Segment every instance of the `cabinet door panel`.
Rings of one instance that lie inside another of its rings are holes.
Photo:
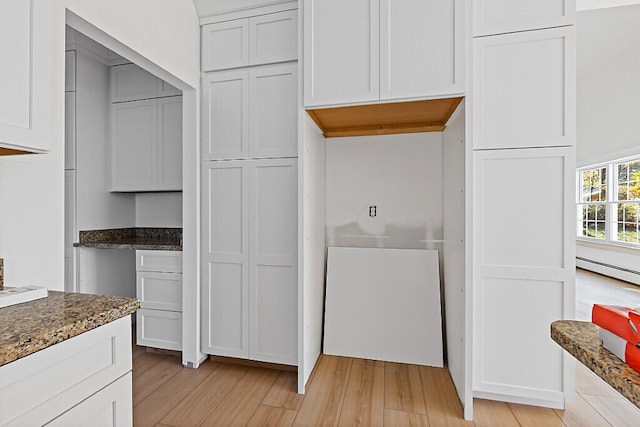
[[[134,64],[125,64],[111,67],[110,74],[110,93],[111,102],[121,102],[145,99],[153,98],[157,96],[158,86],[157,78],[153,75]]]
[[[66,92],[65,95],[65,167],[66,170],[72,169],[76,169],[76,92]]]
[[[182,313],[178,312],[158,310],[151,310],[142,308],[138,311],[137,336],[137,343],[140,345],[158,348],[178,351],[182,351]]]
[[[248,122],[249,94],[248,73],[247,69],[238,71],[220,72],[205,76],[203,86],[204,93],[203,100],[204,129],[202,137],[202,145],[203,149],[202,156],[204,160],[229,159],[239,159],[248,157]]]
[[[43,152],[51,149],[53,131],[53,118],[59,109],[54,105],[53,94],[54,83],[52,74],[53,62],[54,40],[50,35],[54,33],[52,16],[54,7],[52,2],[43,2],[32,0],[2,0],[0,4],[0,53],[3,59],[0,69],[0,93],[2,97],[0,104],[0,148],[33,152]]]
[[[462,66],[457,64],[463,60],[464,45],[463,30],[463,2],[458,0],[382,0],[380,15],[380,99],[391,99],[430,96],[439,96],[462,92],[463,77]]]
[[[182,96],[176,97],[162,98],[158,99],[158,135],[159,163],[158,190],[182,190]]]
[[[298,41],[297,36],[298,31],[297,18],[298,10],[292,10],[283,12],[271,14],[250,18],[249,23],[249,33],[250,37],[249,48],[250,61],[251,65],[255,65],[287,61],[295,60],[297,57]]]
[[[576,96],[575,89],[575,33],[573,27],[558,28],[474,39],[474,149],[525,148],[551,146],[575,145]]]
[[[250,358],[274,363],[297,364],[297,181],[297,159],[279,159],[256,161],[252,171],[251,184],[250,269]]]
[[[304,3],[305,27],[312,31],[305,39],[305,106],[312,106],[372,101],[379,100],[379,0],[311,0]]]
[[[488,35],[519,31],[570,25],[575,23],[576,0],[530,0],[524,1],[502,0],[475,0],[473,6],[474,36]]]
[[[297,110],[298,100],[297,63],[286,63],[288,64],[271,65],[250,70],[250,157],[255,158],[282,157],[295,157],[298,153],[298,134],[297,123],[298,117]]]
[[[176,273],[143,272],[138,271],[136,274],[137,278],[136,283],[136,295],[140,302],[141,308],[159,310],[164,310],[182,312],[182,273]]]
[[[248,47],[249,31],[249,23],[248,19],[240,19],[226,22],[204,25],[202,28],[202,65],[203,71],[209,71],[240,67],[249,65],[249,51]]]
[[[76,50],[65,51],[65,91],[67,92],[76,90]]]
[[[203,350],[210,354],[233,357],[248,357],[248,225],[247,170],[243,162],[208,162],[203,167],[203,246],[204,264],[202,282],[203,294],[202,298],[203,312],[202,334]]]
[[[111,108],[112,120],[112,191],[133,191],[153,188],[157,166],[157,104],[156,99],[113,104]]]

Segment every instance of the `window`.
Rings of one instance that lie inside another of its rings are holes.
[[[578,185],[577,236],[582,238],[619,243],[636,245],[640,244],[640,158],[616,161],[603,165],[578,170],[577,177]]]

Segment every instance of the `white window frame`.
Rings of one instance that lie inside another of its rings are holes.
[[[640,249],[640,243],[626,242],[617,240],[617,205],[626,202],[616,200],[618,192],[618,182],[617,165],[623,163],[628,163],[636,161],[640,161],[640,156],[634,156],[591,165],[579,168],[576,172],[576,240],[599,244],[603,244],[621,246],[636,249]],[[607,179],[606,186],[606,200],[594,202],[582,202],[582,175],[583,171],[606,168]],[[590,237],[582,235],[582,205],[605,205],[605,238]]]

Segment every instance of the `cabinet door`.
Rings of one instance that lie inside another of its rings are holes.
[[[248,216],[249,196],[247,190],[248,184],[246,162],[230,161],[228,162],[207,162],[203,164],[202,189],[202,230],[203,234],[202,297],[202,344],[203,352],[216,355],[248,358],[248,321],[249,246],[248,234],[249,224]]]
[[[153,310],[141,308],[137,314],[137,319],[136,338],[137,344],[156,348],[180,351],[182,350],[182,313],[180,312],[157,310]]]
[[[522,148],[575,145],[576,98],[575,77],[576,72],[575,31],[573,26],[478,38],[474,39],[473,78],[474,97],[473,106],[474,128],[474,149]]]
[[[182,139],[182,96],[177,97],[159,98],[157,101],[158,115],[158,172],[156,190],[182,190],[182,150],[183,146]]]
[[[155,181],[157,165],[157,103],[156,99],[112,104],[111,110],[112,130],[111,134],[112,168],[111,191],[136,191],[148,189],[152,189]]]
[[[125,375],[98,392],[97,392],[46,425],[53,427],[58,426],[62,427],[83,426],[127,426],[132,425],[133,414],[132,409],[133,405],[132,398],[132,374],[130,372]]]
[[[182,95],[182,91],[176,88],[170,84],[159,78],[157,78],[157,97],[177,96]]]
[[[503,0],[473,0],[473,20],[474,36],[492,35],[505,33],[575,24],[576,8],[576,0],[527,0],[523,1]]]
[[[110,94],[111,102],[121,102],[154,98],[158,95],[158,85],[157,78],[153,75],[134,64],[127,64],[110,67]]]
[[[248,134],[249,126],[248,122],[249,94],[248,70],[234,70],[207,74],[203,79],[203,111],[202,156],[203,160],[232,159],[240,159],[249,157],[248,143],[249,139]]]
[[[474,306],[473,313],[474,397],[488,398],[500,395],[505,399],[530,404],[545,402],[543,406],[564,407],[566,396],[572,396],[573,373],[571,357],[552,341],[549,335],[549,325],[553,320],[573,318],[575,307],[575,152],[574,147],[478,151],[474,152],[473,248]]]
[[[240,67],[249,65],[249,19],[240,19],[226,22],[210,24],[202,26],[202,67],[203,71],[209,71]]]
[[[379,0],[309,0],[304,3],[305,26],[306,31],[304,44],[305,70],[305,106],[313,106],[374,101],[379,100]]]
[[[59,109],[54,103],[53,91],[55,86],[52,72],[54,55],[53,22],[53,3],[47,1],[3,0],[0,4],[0,54],[3,59],[0,69],[0,92],[2,99],[0,103],[0,154],[3,147],[12,150],[20,150],[34,152],[43,152],[51,149],[53,130],[53,115]]]
[[[250,174],[250,248],[249,252],[250,266],[250,285],[249,289],[250,301],[250,359],[268,362],[297,365],[297,315],[298,311],[297,284],[297,238],[298,234],[297,219],[297,159],[271,159],[252,162]]]
[[[76,50],[70,50],[65,52],[65,92],[74,91],[76,90]]]
[[[64,166],[65,170],[76,169],[76,92],[66,92],[65,95],[65,164]]]
[[[251,65],[255,65],[288,61],[297,59],[298,41],[297,35],[298,31],[297,19],[298,11],[296,10],[282,12],[259,16],[249,19],[249,56]]]
[[[380,21],[380,99],[391,99],[432,96],[445,96],[463,93],[464,76],[462,62],[464,58],[464,1],[457,0],[381,0]]]
[[[297,112],[298,100],[297,62],[284,64],[270,65],[251,69],[249,74],[250,86],[250,111],[249,115],[250,131],[249,152],[251,158],[288,157],[296,157],[298,153],[298,131],[297,126],[298,116]]]
[[[64,253],[65,263],[65,291],[70,292],[75,292],[76,280],[75,253],[75,249],[73,245],[77,238],[77,232],[76,227],[77,217],[76,176],[76,170],[65,170],[64,187],[64,203],[65,233]]]

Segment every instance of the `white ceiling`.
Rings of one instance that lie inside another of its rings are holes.
[[[640,4],[640,0],[576,0],[576,7],[577,11],[586,10],[598,9],[612,7]]]

